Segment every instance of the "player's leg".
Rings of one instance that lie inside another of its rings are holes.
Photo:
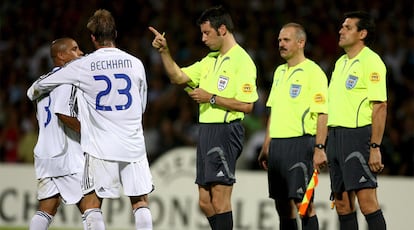
[[[67,205],[72,204],[76,204],[82,214],[85,211],[81,209],[80,203],[81,205],[83,198],[83,192],[81,187],[82,177],[82,173],[73,173],[75,174],[71,174],[63,176],[53,178],[53,181],[60,193],[60,197],[62,202]],[[87,229],[84,222],[83,220],[84,229]]]
[[[306,214],[302,219],[301,217],[302,229],[303,230],[318,230],[319,228],[319,224],[318,219],[316,214],[316,210],[314,206],[313,197],[312,198],[307,209]],[[298,200],[296,203],[297,210],[299,210],[301,203],[302,202]]]
[[[152,230],[152,216],[149,207],[148,195],[145,195],[141,196],[134,196],[130,197],[131,204],[132,206],[133,214],[135,218],[136,230]]]
[[[35,214],[33,216],[30,223],[29,228],[31,230],[44,230],[48,229],[49,226],[53,219],[55,214],[56,214],[60,203],[60,199],[59,194],[57,194],[53,196],[45,199],[39,200],[39,207]]]
[[[112,180],[112,174],[107,172],[107,168],[111,168],[111,165],[106,166],[104,161],[96,158],[86,153],[85,154],[85,170],[83,176],[82,184],[82,188],[84,196],[80,204],[79,208],[82,213],[82,218],[88,230],[98,230],[105,229],[104,219],[102,212],[101,207],[103,200],[100,195],[96,193],[96,188],[108,188],[107,182]]]
[[[269,149],[268,164],[268,181],[269,197],[275,201],[276,211],[279,217],[279,229],[283,230],[288,229],[294,230],[298,229],[296,217],[296,208],[294,203],[289,197],[289,193],[290,189],[298,190],[293,186],[289,186],[288,179],[291,175],[288,175],[289,169],[295,162],[291,162],[292,160],[288,153],[289,153],[290,149],[286,149],[288,145],[287,139],[272,139],[270,143]],[[303,178],[303,175],[300,176]]]
[[[153,183],[148,161],[145,155],[142,158],[135,162],[118,162],[119,168],[119,172],[121,180],[124,193],[126,195],[130,198],[133,213],[135,221],[136,230],[152,230],[152,217],[151,212],[149,208],[149,195],[154,189]]]
[[[362,189],[360,190],[356,193],[361,211],[364,215],[368,224],[368,229],[373,230],[384,230],[386,229],[386,225],[384,217],[382,211],[379,206],[378,200],[377,199],[377,195],[376,188],[365,188],[367,189]]]
[[[303,175],[300,175],[300,173],[296,172],[296,178],[297,183],[293,190],[291,188],[290,192],[297,191],[289,197],[296,197],[294,199],[297,209],[295,210],[299,210],[302,201],[305,194],[301,193],[299,194],[296,192],[304,189],[305,192],[311,178],[314,170],[313,165],[313,161],[315,137],[311,136],[305,136],[301,137],[291,139],[290,141],[292,146],[291,153],[297,153],[296,158],[299,164],[306,165],[307,170],[303,169]],[[302,230],[319,230],[319,223],[315,207],[314,206],[314,193],[310,200],[305,216],[301,218],[301,222]],[[295,175],[291,175],[289,178],[294,179]],[[301,195],[302,199],[298,199]]]
[[[207,218],[211,229],[216,229],[215,225],[216,221],[216,213],[212,204],[211,192],[211,188],[207,186],[203,186],[199,185],[198,187],[199,193],[199,206],[202,211]]]
[[[82,216],[82,223],[84,230],[87,230],[87,226],[86,221],[83,217],[83,215],[85,211],[85,207],[86,207],[84,202],[85,202],[83,198],[75,205],[78,207],[78,208]]]
[[[216,226],[220,226],[220,229],[226,230],[229,229],[233,229],[233,219],[231,203],[231,198],[233,186],[231,185],[226,185],[216,184],[212,186],[211,187],[211,202],[216,214],[215,213],[215,218]]]
[[[331,184],[331,188],[336,211],[338,215],[340,227],[341,230],[358,230],[358,225],[357,216],[355,208],[355,193],[350,189],[355,187],[354,183],[359,184],[358,180],[355,182],[353,179],[346,176],[346,171],[352,172],[347,174],[358,176],[356,172],[360,164],[354,161],[345,161],[351,152],[353,154],[356,145],[355,141],[356,133],[349,133],[354,130],[341,128],[330,128],[329,130],[327,142],[327,153],[329,168],[329,173]]]
[[[275,203],[277,214],[278,212],[279,220],[279,226],[280,230],[296,230],[298,229],[296,217],[297,216],[295,204],[293,200],[287,199],[275,199]]]
[[[89,193],[84,195],[84,199],[83,197],[81,204],[80,202],[79,209],[81,210],[82,214],[82,218],[84,222],[84,227],[85,225],[88,230],[104,230],[105,228],[103,216],[101,209],[102,202],[102,198],[98,197],[95,192],[91,192]]]
[[[338,193],[334,193],[335,205],[338,216],[339,217],[340,227],[341,230],[357,230],[358,228],[357,216],[356,211],[355,204],[355,200],[356,194],[352,191],[348,192],[344,191],[346,192]]]

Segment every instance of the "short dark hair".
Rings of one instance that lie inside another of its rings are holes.
[[[356,25],[357,25],[358,31],[365,30],[367,31],[367,35],[364,40],[365,45],[370,45],[374,42],[376,38],[375,31],[376,30],[374,21],[370,15],[369,13],[362,11],[351,11],[353,12],[348,12],[344,14],[345,19],[348,18],[354,18],[359,19],[359,20]]]
[[[234,25],[231,17],[229,12],[222,6],[215,6],[204,11],[198,19],[197,21],[197,25],[200,25],[208,21],[209,21],[212,27],[216,30],[222,25],[225,25],[228,31],[232,33],[234,29]]]
[[[89,21],[88,19],[87,27],[90,32],[95,38],[98,43],[102,45],[103,44],[107,41],[111,41],[111,42],[115,41],[117,34],[115,21],[113,17],[109,11],[104,9],[100,9],[95,11],[94,15],[90,17]]]

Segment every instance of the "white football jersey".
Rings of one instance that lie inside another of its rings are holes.
[[[36,114],[39,128],[39,133],[37,142],[34,149],[35,170],[37,179],[48,177],[55,177],[67,175],[75,173],[82,173],[84,164],[84,155],[80,145],[80,134],[67,127],[58,119],[56,112],[68,116],[76,117],[75,104],[75,98],[76,88],[71,85],[61,85],[37,101],[37,110]]]
[[[101,48],[90,54],[73,61],[57,71],[41,77],[30,87],[27,93],[29,98],[33,100],[37,96],[52,89],[61,84],[74,84],[80,91],[78,101],[79,113],[78,117],[81,123],[81,142],[82,150],[99,159],[133,162],[138,160],[146,154],[142,123],[142,115],[145,110],[147,99],[147,86],[144,66],[139,59],[117,48]]]

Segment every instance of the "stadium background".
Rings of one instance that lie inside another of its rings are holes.
[[[83,51],[90,54],[93,50],[86,27],[87,20],[97,8],[105,8],[111,11],[117,23],[118,31],[117,46],[141,58],[146,68],[149,87],[149,101],[144,120],[144,126],[148,152],[152,162],[164,152],[177,146],[194,146],[197,132],[197,105],[189,99],[181,87],[170,85],[162,66],[158,55],[151,45],[153,35],[147,28],[150,24],[160,31],[165,31],[171,51],[180,66],[187,65],[204,56],[208,50],[201,42],[199,28],[195,24],[196,19],[205,8],[221,3],[230,9],[236,26],[236,38],[251,55],[257,65],[258,73],[257,81],[260,97],[252,114],[248,115],[244,122],[247,128],[247,142],[245,152],[239,167],[251,169],[257,169],[255,158],[258,148],[261,144],[267,110],[264,105],[270,88],[275,67],[283,62],[277,51],[277,38],[280,27],[285,23],[292,21],[302,23],[307,30],[308,38],[306,55],[321,65],[329,78],[335,60],[343,53],[337,46],[338,32],[344,12],[352,10],[367,10],[375,17],[378,34],[377,41],[372,48],[380,54],[388,68],[388,117],[382,151],[386,169],[384,174],[391,175],[413,176],[414,146],[414,6],[413,0],[384,0],[358,1],[346,0],[338,1],[324,0],[314,1],[294,0],[290,1],[282,0],[223,1],[163,0],[108,1],[102,0],[82,1],[44,0],[40,1],[2,0],[0,4],[0,162],[11,163],[33,163],[32,151],[37,137],[37,126],[34,108],[26,96],[26,90],[37,77],[51,69],[51,61],[49,57],[49,44],[56,38],[67,36],[75,38]]]
[[[181,87],[169,85],[158,55],[150,46],[153,36],[147,28],[150,24],[165,32],[172,52],[179,65],[187,65],[204,56],[208,50],[200,41],[200,33],[195,21],[201,12],[209,6],[223,4],[231,10],[237,31],[236,36],[241,45],[248,50],[257,65],[260,100],[256,103],[254,112],[246,117],[247,142],[239,167],[248,170],[257,170],[256,155],[263,139],[264,125],[267,112],[265,105],[275,67],[283,62],[277,51],[277,38],[280,27],[287,22],[294,21],[303,24],[308,34],[306,55],[320,64],[329,78],[335,60],[343,53],[337,46],[338,32],[343,13],[352,10],[367,10],[375,16],[378,37],[373,49],[379,53],[388,67],[388,117],[382,149],[385,166],[383,191],[390,193],[383,201],[387,208],[390,202],[401,204],[399,209],[386,209],[387,213],[407,219],[409,214],[400,213],[406,201],[405,194],[412,194],[412,185],[409,181],[414,174],[414,2],[410,0],[379,0],[363,1],[341,0],[315,0],[311,1],[299,0],[202,1],[184,0],[68,0],[41,0],[37,1],[17,0],[1,0],[0,5],[0,167],[11,174],[2,173],[0,183],[3,205],[0,211],[20,209],[21,201],[27,194],[34,197],[35,183],[21,185],[23,189],[18,189],[17,203],[9,204],[15,197],[6,197],[4,192],[19,186],[18,177],[25,177],[29,182],[32,168],[28,167],[33,161],[33,147],[37,138],[37,126],[33,104],[26,98],[26,90],[37,77],[51,69],[51,61],[49,57],[49,46],[52,40],[65,36],[74,37],[83,51],[90,54],[93,50],[86,28],[87,20],[97,8],[105,8],[113,12],[118,28],[117,45],[142,59],[146,68],[149,87],[149,99],[144,126],[149,156],[153,164],[162,154],[169,158],[166,151],[182,146],[194,146],[197,132],[197,105],[189,99]],[[266,200],[264,175],[260,174],[261,196],[252,198]],[[402,188],[397,198],[392,195],[392,188]],[[184,183],[193,189],[192,176]],[[161,184],[156,192],[167,192]],[[25,168],[26,173],[20,175],[20,165]],[[396,186],[390,182],[405,179]],[[241,186],[250,184],[242,182],[244,177],[240,175]],[[324,196],[319,202],[327,203]],[[249,176],[258,174],[251,171]],[[7,166],[14,166],[12,171]],[[327,187],[327,182],[320,185]],[[400,185],[409,183],[407,187]]]

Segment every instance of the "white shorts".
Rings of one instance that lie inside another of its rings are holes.
[[[60,194],[62,201],[66,204],[75,204],[79,202],[83,196],[81,185],[81,180],[82,178],[81,173],[76,173],[70,175],[55,177],[51,177],[40,179],[38,181],[38,190],[37,199],[40,200],[46,199],[52,197],[57,194]]]
[[[88,154],[85,154],[85,170],[82,185],[83,193],[87,194],[93,191],[101,198],[119,198],[121,188],[123,189],[123,193],[127,196],[139,196],[148,194],[153,191],[153,183],[148,161],[146,156],[135,162],[131,162],[111,161],[98,159]]]

